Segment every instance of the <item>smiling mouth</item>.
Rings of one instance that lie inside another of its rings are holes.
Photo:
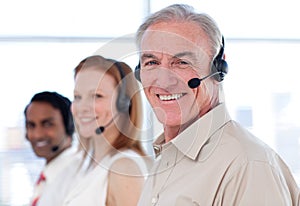
[[[45,139],[44,141],[40,141],[36,142],[35,146],[38,147],[43,147],[47,145],[48,143]]]
[[[181,94],[172,94],[166,95],[156,94],[157,97],[162,101],[168,101],[177,100],[184,96],[186,94],[182,93],[179,93]]]
[[[83,123],[87,123],[95,121],[95,118],[80,118],[80,121]]]

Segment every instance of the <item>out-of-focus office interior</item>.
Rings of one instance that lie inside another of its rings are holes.
[[[23,109],[34,93],[46,90],[57,91],[73,99],[73,70],[79,61],[97,51],[126,62],[134,68],[138,62],[137,54],[133,48],[134,42],[133,36],[138,27],[147,15],[170,4],[177,3],[187,3],[195,7],[198,11],[208,13],[216,20],[226,40],[225,51],[227,61],[229,65],[229,72],[224,81],[225,100],[232,118],[238,121],[277,151],[289,165],[300,186],[300,94],[298,90],[300,77],[300,67],[298,63],[300,47],[300,30],[298,21],[300,17],[297,0],[275,1],[267,0],[263,1],[213,0],[208,1],[200,0],[129,0],[125,1],[113,0],[108,1],[100,0],[63,0],[46,0],[42,1],[34,0],[1,0],[0,5],[0,56],[1,60],[0,91],[1,96],[0,123],[0,206],[22,206],[28,204],[34,182],[44,163],[42,159],[37,158],[32,151],[30,145],[24,137],[24,120]],[[147,135],[150,139],[159,134],[161,130],[159,125],[147,130]],[[147,112],[147,125],[155,121],[155,117]]]

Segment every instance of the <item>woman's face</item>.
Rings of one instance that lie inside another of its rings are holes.
[[[76,123],[77,129],[79,133],[82,137],[88,138],[95,135],[95,131],[98,127],[103,126],[107,124],[111,121],[116,110],[116,96],[117,98],[116,89],[116,80],[110,75],[103,70],[98,69],[93,67],[87,67],[89,68],[84,68],[77,74],[75,79],[74,98],[72,105],[72,112]]]

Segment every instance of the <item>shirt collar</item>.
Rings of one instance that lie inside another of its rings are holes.
[[[60,154],[47,164],[46,165],[43,171],[43,172],[46,177],[48,182],[51,182],[54,177],[62,170],[60,169],[65,167],[66,161],[67,158],[72,156],[75,151],[76,150],[72,147],[66,149]]]
[[[190,158],[195,160],[202,147],[213,134],[226,123],[230,120],[230,117],[223,102],[216,107],[207,113],[187,128],[176,137],[172,140],[170,142],[176,146],[178,150],[179,150],[184,154]],[[161,134],[154,143],[154,150],[157,156],[165,146],[164,134]]]

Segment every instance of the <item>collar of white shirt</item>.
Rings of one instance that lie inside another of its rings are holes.
[[[75,148],[71,147],[66,149],[60,154],[50,162],[46,165],[43,171],[45,176],[46,176],[47,182],[47,183],[52,182],[52,180],[56,177],[59,172],[63,170],[68,164],[68,162],[71,162],[70,159],[75,156],[76,151]]]

